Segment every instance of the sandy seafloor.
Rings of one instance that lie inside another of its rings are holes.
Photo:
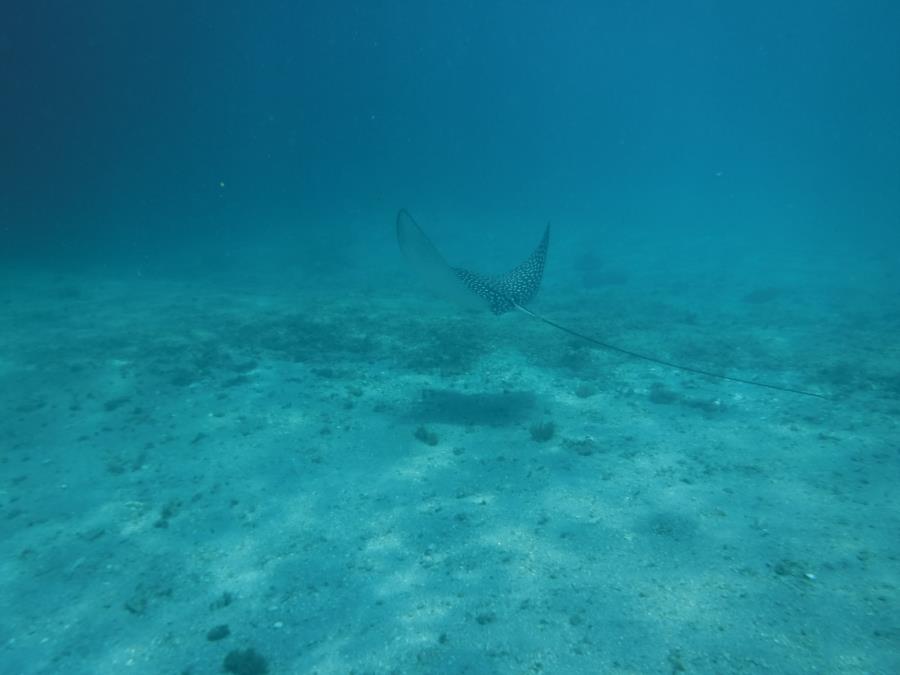
[[[546,289],[534,308],[559,321],[619,344],[707,368],[822,391],[834,399],[821,400],[708,379],[604,353],[520,315],[471,314],[430,302],[416,291],[312,290],[31,273],[8,270],[0,287],[0,350],[2,557],[0,564],[0,672],[5,673],[221,673],[228,652],[254,648],[274,673],[900,673],[900,347],[900,311],[864,285],[826,294],[752,285],[723,288],[705,304],[676,287],[638,287],[609,278],[568,293],[558,286]],[[550,421],[553,437],[537,441],[531,433]],[[229,635],[210,641],[209,631],[225,624]]]

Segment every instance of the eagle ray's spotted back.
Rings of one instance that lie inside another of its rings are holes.
[[[487,302],[491,311],[497,315],[503,314],[527,303],[535,297],[542,279],[549,242],[549,224],[540,243],[528,259],[503,276],[492,276],[484,275],[454,266],[452,270],[469,289]]]

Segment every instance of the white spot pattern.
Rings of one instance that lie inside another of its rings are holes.
[[[477,295],[487,301],[492,312],[497,315],[513,310],[516,305],[523,305],[533,299],[539,288],[542,278],[549,241],[549,224],[538,246],[528,259],[506,274],[499,277],[492,277],[460,268],[452,268],[455,274]]]

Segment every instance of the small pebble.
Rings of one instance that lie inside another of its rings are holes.
[[[225,638],[230,635],[230,630],[227,624],[221,624],[209,630],[207,634],[207,640],[212,641],[217,641]]]

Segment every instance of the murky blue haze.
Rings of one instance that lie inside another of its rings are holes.
[[[900,11],[890,2],[715,3],[570,3],[563,7],[537,2],[445,3],[266,2],[248,6],[204,2],[147,4],[38,2],[4,9],[2,143],[4,259],[106,264],[110,254],[161,269],[186,250],[194,254],[296,237],[326,258],[333,252],[331,233],[354,242],[353,266],[380,265],[396,209],[404,205],[466,238],[472,222],[538,229],[548,219],[558,224],[562,240],[584,238],[601,247],[624,231],[646,240],[685,241],[697,235],[746,239],[758,233],[790,238],[840,256],[849,246],[879,252],[886,237],[895,245],[900,206],[898,45],[895,37]]]

